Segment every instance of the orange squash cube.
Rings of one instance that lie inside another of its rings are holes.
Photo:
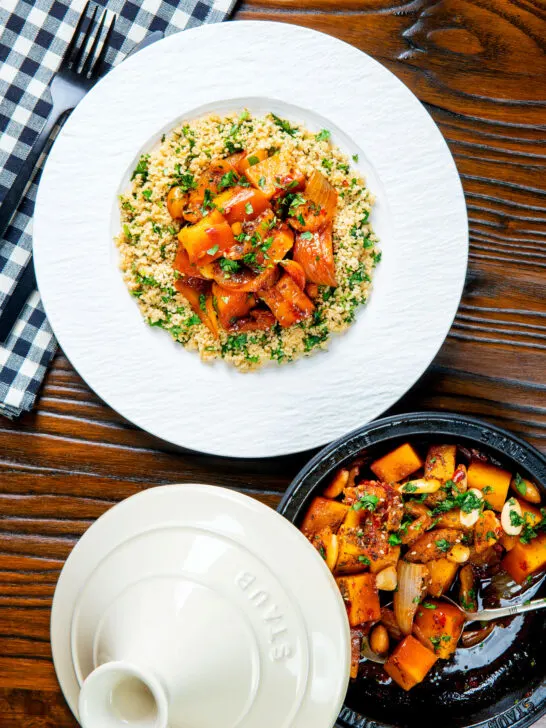
[[[331,498],[337,498],[343,491],[349,480],[349,471],[345,469],[339,469],[323,492],[324,497]]]
[[[491,510],[486,510],[481,513],[475,525],[475,535],[474,544],[476,553],[479,554],[485,551],[496,543],[504,533],[499,520]]]
[[[364,573],[350,576],[343,576],[336,579],[339,588],[346,605],[350,626],[354,627],[366,622],[379,620],[381,616],[379,597],[374,574]]]
[[[540,571],[546,567],[546,533],[540,533],[537,537],[532,539],[527,545],[520,541],[508,552],[501,563],[501,565],[519,585],[522,583],[530,576]]]
[[[425,462],[424,469],[425,478],[432,478],[444,481],[451,480],[455,472],[456,458],[456,445],[432,445],[429,448]]]
[[[219,321],[223,328],[227,330],[235,323],[237,319],[247,316],[251,309],[255,306],[256,300],[252,293],[232,291],[223,288],[216,283],[212,284],[212,293],[218,314]]]
[[[430,650],[425,647],[416,639],[412,636],[408,634],[398,645],[385,664],[384,668],[387,673],[399,686],[408,691],[424,679],[437,660],[437,656]]]
[[[485,499],[495,511],[502,511],[506,499],[512,476],[509,472],[491,464],[477,461],[472,461],[468,468],[468,489],[475,488],[481,491]]]
[[[211,262],[222,255],[223,251],[232,246],[234,242],[233,232],[221,214],[214,209],[211,213],[193,225],[182,228],[178,235],[179,241],[187,251],[190,262],[204,265]]]
[[[516,498],[516,499],[520,506],[522,511],[522,516],[527,524],[532,528],[542,521],[542,516],[541,511],[536,507],[527,502],[520,498]]]
[[[350,507],[330,499],[321,497],[316,497],[312,502],[306,514],[301,527],[302,532],[307,536],[318,533],[324,529],[329,528],[336,533],[346,515]]]
[[[419,455],[409,443],[405,443],[374,462],[369,467],[381,481],[389,483],[398,482],[415,472],[423,466],[423,462]]]
[[[213,202],[218,211],[222,214],[230,225],[236,222],[241,222],[254,219],[270,207],[269,199],[258,189],[239,187],[235,187],[227,190],[214,198]]]
[[[430,574],[430,581],[428,587],[428,594],[434,597],[439,597],[446,593],[452,585],[456,575],[459,565],[444,558],[429,561],[426,565]]]
[[[465,620],[463,612],[454,605],[443,601],[430,600],[424,603],[430,607],[426,608],[423,603],[418,608],[413,625],[413,634],[426,648],[433,650],[436,656],[442,659],[449,659],[454,653],[461,635]]]
[[[362,642],[363,636],[363,631],[358,629],[350,629],[351,641],[351,660],[350,677],[354,680],[358,675],[358,673],[361,656]]]
[[[253,152],[245,153],[242,157],[237,163],[237,170],[241,173],[245,173],[249,168],[258,164],[268,158],[268,154],[267,150],[263,149],[259,149]]]

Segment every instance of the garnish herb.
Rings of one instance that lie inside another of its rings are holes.
[[[330,131],[326,129],[322,129],[319,133],[315,135],[315,139],[318,141],[327,141],[329,140],[331,136],[331,132]]]
[[[371,494],[364,494],[357,502],[353,504],[353,509],[357,511],[362,509],[374,512],[379,502],[379,497]]]

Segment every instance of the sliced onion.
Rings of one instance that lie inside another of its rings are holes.
[[[318,206],[324,209],[329,219],[333,218],[337,205],[338,196],[336,191],[321,172],[314,170],[310,176],[305,189],[305,197],[313,202]]]
[[[411,633],[415,614],[426,591],[429,574],[427,567],[423,564],[411,563],[401,560],[398,562],[398,589],[394,594],[393,604],[394,608],[394,612],[398,626],[403,634],[407,635]]]

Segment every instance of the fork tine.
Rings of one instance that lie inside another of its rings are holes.
[[[114,15],[111,22],[104,39],[102,47],[98,57],[91,71],[91,78],[96,78],[102,74],[105,60],[110,43],[111,38],[113,33],[117,17],[118,16]]]
[[[70,65],[71,61],[71,57],[75,47],[84,22],[90,5],[90,0],[88,0],[78,20],[76,27],[68,45],[62,58],[61,65]]]
[[[95,37],[93,43],[84,63],[81,72],[82,75],[87,76],[90,70],[94,60],[97,50],[104,25],[106,18],[107,12],[104,10],[101,17],[99,25],[97,29]]]
[[[97,13],[98,6],[95,5],[81,44],[78,46],[73,62],[73,66],[72,70],[77,72],[79,66],[81,62],[86,48],[92,35],[96,17]]]

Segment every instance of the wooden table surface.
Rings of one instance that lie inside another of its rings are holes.
[[[239,4],[234,18],[273,20],[305,25],[339,37],[378,59],[414,91],[434,118],[451,148],[464,186],[470,223],[470,261],[464,296],[450,334],[430,369],[393,411],[439,409],[467,412],[510,429],[546,452],[546,155],[546,55],[546,4],[541,0],[249,0]],[[0,420],[0,728],[62,728],[76,725],[60,693],[52,665],[49,641],[50,606],[60,568],[79,537],[99,515],[123,498],[153,485],[191,481],[226,485],[244,491],[273,506],[309,455],[258,461],[232,461],[179,451],[136,429],[99,401],[59,352],[48,375],[35,411],[14,422]],[[411,342],[411,320],[406,334]]]

